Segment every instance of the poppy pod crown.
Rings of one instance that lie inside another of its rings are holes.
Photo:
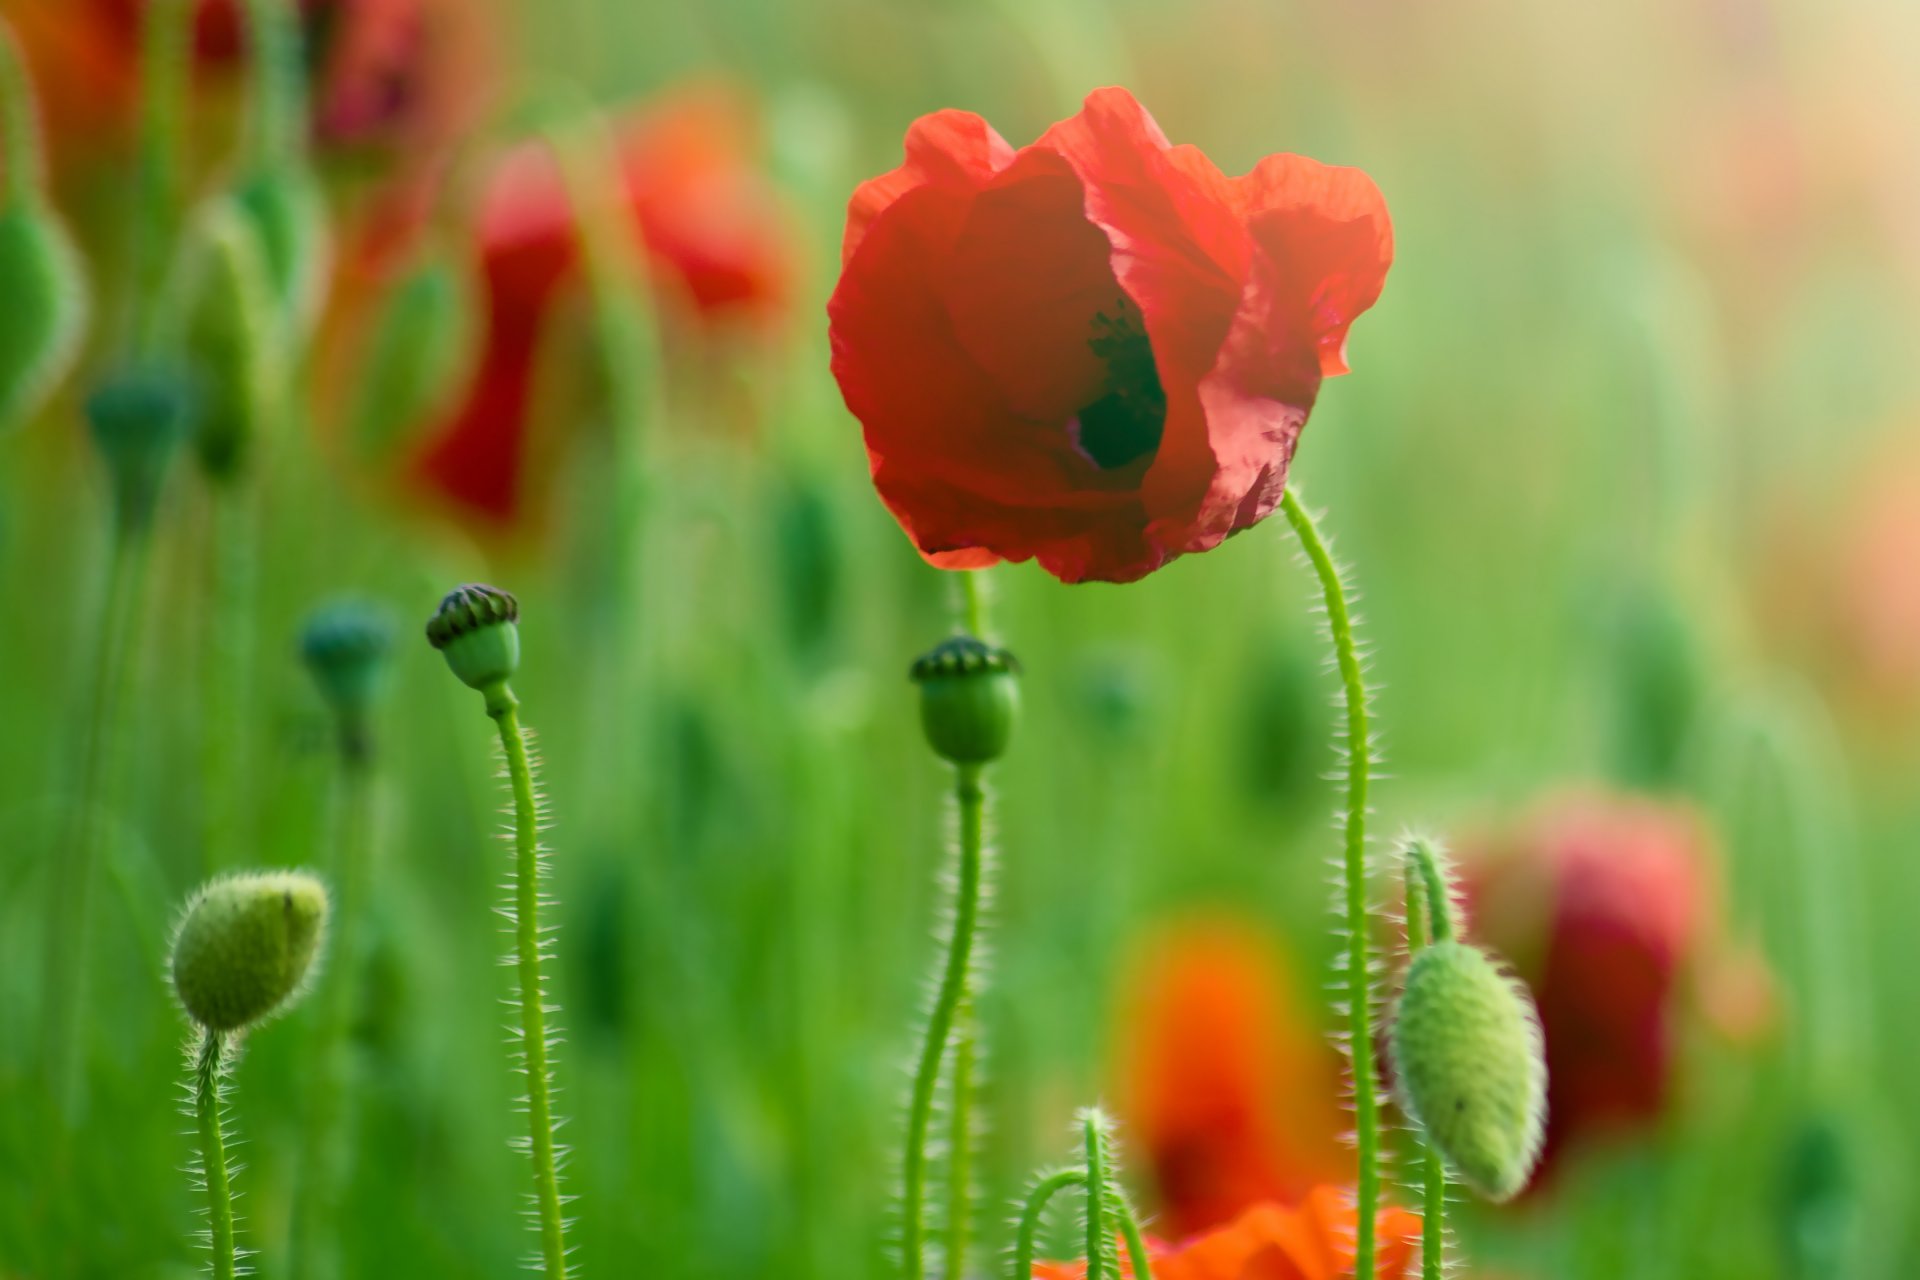
[[[1346,371],[1343,352],[1349,325],[1378,298],[1391,258],[1391,228],[1381,193],[1365,174],[1292,155],[1270,155],[1245,176],[1227,178],[1195,147],[1174,147],[1128,92],[1113,87],[1090,94],[1081,112],[1016,152],[979,116],[951,109],[920,118],[908,131],[903,165],[858,187],[850,205],[840,282],[828,306],[834,371],[851,412],[862,421],[875,487],[925,557],[944,569],[1034,559],[1063,582],[1136,580],[1179,555],[1207,549],[1264,518],[1278,505],[1295,445],[1324,377]]]

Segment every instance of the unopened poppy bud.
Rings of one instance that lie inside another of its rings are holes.
[[[946,760],[959,765],[983,764],[999,758],[1008,743],[1018,704],[1018,663],[1010,653],[961,634],[946,641],[916,660],[909,673],[921,692],[921,723],[930,746]]]
[[[329,910],[327,893],[318,879],[301,871],[240,874],[208,883],[191,900],[173,941],[171,967],[174,989],[190,1017],[207,1030],[224,1033],[242,1030],[275,1013],[301,989],[320,947]]]
[[[113,374],[95,389],[87,401],[86,411],[93,439],[108,469],[116,518],[122,531],[143,529],[150,525],[167,470],[179,443],[189,429],[196,402],[189,383],[179,371],[165,368],[130,368]]]
[[[438,255],[415,267],[382,299],[355,372],[356,392],[351,413],[351,442],[360,458],[375,464],[389,457],[445,398],[457,379],[472,327],[469,317],[483,308],[467,295],[462,272]]]
[[[39,200],[21,200],[0,214],[0,295],[6,302],[0,309],[0,430],[25,421],[35,412],[77,354],[88,311],[86,286],[80,256],[65,228]]]
[[[1391,1037],[1393,1065],[1403,1106],[1462,1180],[1493,1202],[1509,1200],[1527,1184],[1537,1160],[1544,1132],[1546,1077],[1541,1031],[1531,998],[1478,947],[1444,940],[1422,949],[1409,966]]]
[[[517,669],[520,652],[517,624],[519,609],[514,595],[485,584],[468,584],[455,588],[441,602],[426,627],[427,639],[442,653],[455,675],[471,687],[484,692],[505,682]]]
[[[327,270],[328,251],[325,200],[313,175],[301,166],[282,165],[258,173],[240,186],[234,196],[257,230],[268,281],[288,341],[297,346],[304,343],[316,320]]]
[[[281,328],[261,237],[251,219],[231,199],[215,204],[199,221],[185,264],[180,297],[188,351],[203,395],[195,429],[195,445],[203,470],[216,479],[230,479],[242,468],[255,441],[268,426],[271,400],[281,372]]]
[[[387,616],[373,605],[347,599],[320,607],[310,616],[301,636],[300,651],[322,694],[340,720],[347,749],[357,755],[366,748],[365,724],[368,711],[383,682],[392,629]]]

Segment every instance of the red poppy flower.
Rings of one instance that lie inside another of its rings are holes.
[[[1269,1202],[1252,1207],[1230,1224],[1175,1246],[1149,1241],[1154,1280],[1332,1280],[1353,1275],[1355,1219],[1350,1190],[1325,1185],[1314,1189],[1292,1208]],[[1421,1219],[1404,1209],[1384,1207],[1377,1220],[1376,1278],[1403,1277],[1417,1254]],[[1033,1280],[1083,1280],[1087,1265],[1082,1262],[1036,1265]],[[1131,1263],[1122,1249],[1121,1276],[1132,1277]]]
[[[1196,148],[1171,146],[1149,114],[1123,89],[1093,92],[1080,112],[1016,152],[978,116],[948,109],[914,122],[902,167],[859,186],[850,204],[840,282],[829,304],[833,368],[849,408],[862,423],[876,488],[917,547],[936,566],[961,569],[1033,558],[1062,581],[1137,579],[1181,554],[1205,550],[1267,516],[1279,502],[1296,442],[1325,376],[1342,373],[1348,326],[1378,298],[1391,257],[1391,227],[1380,192],[1365,174],[1292,155],[1269,156],[1243,177],[1227,178]]]
[[[684,92],[629,120],[618,132],[624,199],[663,305],[705,319],[768,320],[782,313],[791,285],[795,259],[788,227],[770,183],[756,162],[752,116],[738,96],[704,87]],[[578,237],[573,208],[556,162],[545,144],[527,144],[506,153],[486,182],[475,224],[486,313],[484,337],[472,380],[451,415],[432,434],[417,467],[422,479],[463,511],[496,525],[511,523],[522,513],[528,457],[531,397],[537,354],[557,301],[579,271]]]
[[[1340,1066],[1328,1038],[1301,1000],[1280,950],[1267,938],[1232,916],[1212,915],[1182,923],[1143,949],[1134,965],[1123,1018],[1121,1110],[1123,1126],[1155,1188],[1156,1220],[1176,1239],[1221,1225],[1256,1203],[1299,1200],[1319,1184],[1351,1176],[1352,1157],[1339,1141],[1345,1118],[1336,1103]]]
[[[1689,808],[1648,799],[1576,795],[1553,803],[1490,851],[1463,860],[1464,884],[1477,938],[1510,958],[1536,998],[1544,1033],[1548,1071],[1548,1127],[1538,1186],[1563,1154],[1597,1136],[1643,1129],[1662,1113],[1672,1090],[1678,1024],[1689,993],[1699,990],[1709,1015],[1725,1030],[1745,1035],[1765,1018],[1765,972],[1720,949],[1713,846],[1703,820]]]
[[[311,91],[313,134],[322,145],[443,141],[456,135],[476,118],[489,77],[484,73],[484,24],[467,0],[302,0],[298,6]],[[54,87],[46,107],[55,137],[87,139],[125,131],[138,105],[141,31],[148,0],[81,0],[73,5],[34,5],[24,17],[23,37]],[[244,22],[238,0],[200,0],[195,9],[194,54],[199,69],[218,71],[238,65],[246,50]]]

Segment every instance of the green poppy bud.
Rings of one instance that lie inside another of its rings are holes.
[[[466,584],[455,589],[442,600],[426,627],[427,638],[443,655],[455,675],[472,688],[484,691],[506,682],[517,669],[520,651],[517,627],[518,605],[514,595],[484,584]]]
[[[1018,705],[1018,663],[1008,651],[989,646],[972,636],[958,635],[935,647],[913,663],[909,676],[920,687],[922,727],[929,743],[942,758],[959,765],[983,764],[999,758],[1007,746]]]
[[[230,199],[213,205],[199,220],[185,261],[181,297],[187,349],[202,393],[194,439],[201,465],[210,476],[224,480],[236,476],[263,430],[268,429],[273,397],[282,375],[281,327],[261,237],[251,219]]]
[[[252,222],[259,237],[268,282],[290,345],[302,347],[316,322],[328,269],[327,215],[324,197],[313,175],[301,166],[281,166],[257,173],[237,188],[233,196]]]
[[[356,756],[364,754],[368,745],[365,732],[367,715],[384,682],[392,629],[386,614],[368,603],[345,599],[320,607],[309,618],[300,638],[300,651],[322,694],[340,719],[346,751]]]
[[[179,999],[193,1021],[211,1031],[225,1033],[243,1030],[274,1014],[295,996],[311,969],[323,937],[329,908],[326,890],[314,876],[301,872],[248,873],[214,881],[203,887],[190,902],[173,940],[171,963],[172,982]]]
[[[81,257],[66,229],[39,200],[20,200],[0,214],[0,295],[6,302],[0,309],[0,430],[14,427],[30,418],[75,360],[86,324],[88,297]]]
[[[1546,1074],[1540,1026],[1529,994],[1480,950],[1463,942],[1439,941],[1420,951],[1409,967],[1391,1035],[1391,1052],[1402,1106],[1463,1181],[1494,1202],[1509,1200],[1525,1186],[1534,1168],[1544,1134]]]
[[[116,519],[122,531],[143,529],[150,526],[165,476],[178,445],[189,429],[197,402],[189,382],[179,371],[161,367],[128,368],[112,374],[97,387],[87,401],[86,412],[93,439],[108,469]]]
[[[476,309],[460,271],[437,257],[414,268],[383,299],[361,357],[350,416],[352,445],[363,460],[376,463],[385,458],[441,404],[457,377],[471,328],[468,318]]]

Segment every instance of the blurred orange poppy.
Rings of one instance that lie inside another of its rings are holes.
[[[1257,1202],[1298,1200],[1319,1184],[1351,1177],[1352,1158],[1339,1139],[1345,1118],[1336,1104],[1340,1077],[1339,1058],[1300,992],[1302,986],[1278,942],[1230,913],[1212,913],[1181,921],[1143,946],[1133,964],[1121,1032],[1119,1106],[1125,1130],[1156,1190],[1157,1219],[1176,1239],[1219,1225]]]
[[[616,129],[623,202],[646,255],[658,302],[667,315],[764,324],[785,312],[797,260],[788,221],[771,183],[758,163],[758,137],[750,104],[730,90],[705,85],[669,96],[620,122]],[[431,430],[413,468],[419,480],[465,515],[498,529],[516,521],[525,509],[532,444],[529,438],[536,358],[559,298],[579,273],[579,237],[574,211],[557,162],[546,144],[527,142],[503,154],[486,179],[473,223],[485,309],[483,337],[470,381],[451,412]]]
[[[1148,1242],[1154,1280],[1332,1280],[1353,1275],[1355,1216],[1350,1190],[1322,1185],[1291,1206],[1269,1203],[1256,1205],[1225,1226],[1176,1245]],[[1384,1206],[1377,1223],[1376,1278],[1404,1277],[1418,1253],[1421,1218],[1406,1210]],[[1084,1280],[1086,1263],[1043,1263],[1035,1267],[1033,1280]],[[1121,1275],[1131,1278],[1133,1271],[1123,1249]]]

